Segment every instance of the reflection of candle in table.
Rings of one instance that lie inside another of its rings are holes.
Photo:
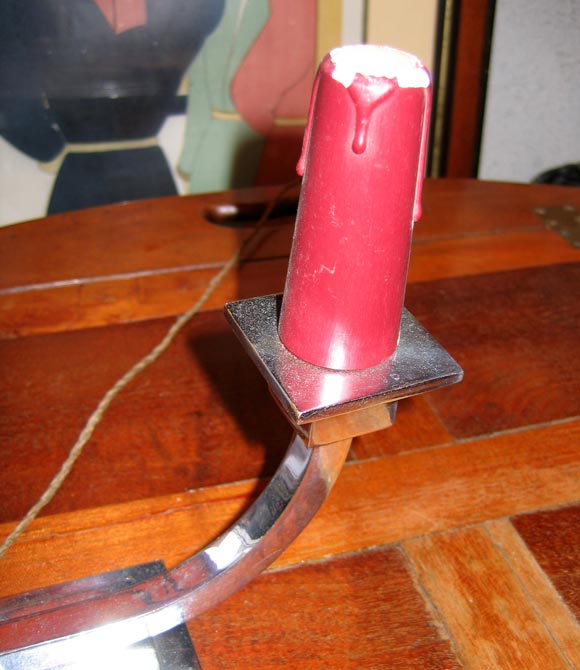
[[[421,217],[421,192],[424,173],[431,91],[429,73],[414,56],[387,47],[355,46],[333,50],[322,62],[316,79],[302,154],[297,170],[304,175],[290,264],[280,320],[280,338],[292,353],[314,364],[335,369],[358,369],[372,366],[389,357],[396,348],[404,295],[413,220]]]

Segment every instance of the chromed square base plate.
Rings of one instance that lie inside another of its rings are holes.
[[[269,384],[271,392],[292,423],[298,426],[382,404],[395,402],[406,397],[437,389],[460,381],[464,375],[462,369],[446,351],[407,310],[403,311],[398,345],[394,354],[387,360],[373,367],[355,371],[336,371],[310,364],[296,357],[285,348],[278,335],[278,322],[282,295],[270,295],[229,303],[225,307],[225,314],[238,338]]]

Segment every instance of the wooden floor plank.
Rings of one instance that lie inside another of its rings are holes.
[[[425,396],[418,396],[404,399],[398,403],[395,422],[389,429],[369,434],[357,439],[353,442],[352,452],[357,459],[361,460],[400,453],[417,449],[426,448],[451,443],[453,439],[429,404]]]
[[[29,222],[0,230],[0,305],[3,315],[0,338],[74,329],[180,314],[192,306],[220,264],[225,262],[248,234],[248,227],[234,228],[208,223],[206,213],[213,206],[231,202],[250,203],[271,198],[277,189],[271,188],[200,196],[167,198],[50,216],[41,223]],[[415,229],[409,281],[413,282],[567,262],[578,262],[578,251],[553,232],[548,232],[532,209],[538,205],[554,205],[578,201],[571,189],[534,187],[448,180],[425,185],[425,218]],[[219,308],[226,301],[283,290],[292,233],[292,218],[274,219],[265,239],[238,270],[229,276],[205,308]]]
[[[0,265],[3,269],[0,285],[2,289],[32,285],[40,281],[48,283],[64,280],[117,276],[124,274],[152,272],[185,266],[203,266],[225,262],[248,234],[249,227],[236,228],[211,224],[204,215],[205,211],[218,204],[237,202],[242,203],[271,200],[279,188],[258,189],[208,194],[201,196],[171,197],[120,204],[58,214],[43,219],[41,223],[33,221],[0,229]],[[265,256],[271,256],[273,252],[272,248],[264,250]],[[283,235],[288,236],[287,225]]]
[[[23,223],[0,230],[0,265],[3,269],[0,288],[35,284],[40,276],[44,282],[168,268],[224,260],[239,242],[240,230],[208,223],[206,212],[220,205],[243,205],[268,202],[280,189],[269,187],[183,197],[171,197],[100,207],[50,216],[42,220]],[[449,179],[426,182],[424,190],[424,217],[416,232],[418,239],[541,229],[544,225],[531,211],[541,205],[580,204],[580,199],[574,190],[555,186],[502,184]]]
[[[349,464],[345,467],[331,496],[303,534],[278,560],[277,565],[284,566],[390,543],[479,522],[580,500],[580,453],[576,446],[580,440],[580,423],[560,425],[488,439]],[[216,488],[216,499],[206,500],[206,490],[46,517],[37,520],[3,558],[3,569],[0,573],[0,595],[14,593],[17,586],[27,589],[144,561],[163,559],[169,567],[183,560],[226,527],[248,502],[257,483],[248,482]],[[0,537],[5,537],[14,524],[3,524],[0,528]]]
[[[263,379],[237,341],[220,312],[203,313],[185,329],[168,352],[118,397],[103,419],[56,500],[44,513],[52,513],[166,494],[217,484],[273,474],[290,440],[291,428],[270,396]],[[103,393],[163,336],[170,322],[160,320],[144,323],[0,342],[0,467],[6,476],[0,494],[0,520],[18,519],[34,502],[59,467]]]
[[[580,300],[580,264],[410,285],[407,304],[466,370],[462,384],[401,405],[400,416],[392,431],[369,436],[357,442],[354,452],[361,459],[447,443],[452,440],[580,415]],[[57,501],[47,511],[54,512],[157,495],[272,473],[286,446],[291,432],[266,390],[266,386],[219,313],[206,312],[195,319],[164,356],[119,398],[106,417]],[[0,520],[16,519],[33,503],[62,460],[105,390],[163,336],[171,321],[159,320],[34,338],[20,338],[0,343],[0,370],[7,392],[0,391],[0,439],[5,447],[0,453],[0,465],[9,475],[0,495]],[[118,471],[111,476],[109,462],[117,463]]]
[[[543,222],[532,212],[539,206],[571,204],[580,210],[580,193],[575,189],[564,187],[556,189],[542,185],[515,184],[459,179],[428,180],[424,187],[424,210],[423,219],[417,224],[415,229],[418,237],[435,235],[434,227],[438,234],[452,235],[463,234],[484,234],[502,232],[511,232],[543,228]]]
[[[0,294],[0,304],[3,315],[0,337],[11,337],[84,328],[180,314],[193,305],[218,270],[219,265],[192,267],[146,272],[138,276],[106,277],[35,289]],[[461,237],[416,243],[413,248],[409,273],[409,283],[432,281],[444,278],[550,265],[557,262],[577,263],[579,256],[578,252],[552,233],[540,231],[483,237]],[[291,231],[289,226],[284,249],[271,249],[282,256],[245,262],[227,277],[203,309],[221,308],[225,302],[284,290]],[[281,234],[274,238],[281,243]],[[528,253],[523,255],[521,249],[527,249]]]
[[[485,668],[552,670],[573,668],[531,606],[526,592],[482,526],[418,539],[405,543],[404,549],[417,573],[419,581],[436,609],[450,634],[466,669]]]
[[[43,513],[54,513],[132,500],[272,474],[289,442],[291,429],[268,392],[266,384],[237,341],[220,312],[207,312],[197,317],[156,364],[121,394],[107,413],[55,501]],[[88,417],[107,388],[161,337],[170,322],[158,321],[0,342],[0,446],[0,465],[7,478],[0,492],[0,522],[21,517],[38,497],[60,465]],[[453,441],[423,397],[402,402],[394,428],[357,439],[353,452],[360,459],[411,450]]]
[[[534,556],[574,614],[580,621],[580,505],[533,513],[515,518],[513,523]],[[580,648],[580,638],[578,644]]]
[[[560,595],[546,573],[542,569],[510,521],[504,518],[484,524],[488,533],[506,560],[526,591],[528,599],[532,605],[539,619],[541,619],[553,638],[572,667],[580,668],[580,624],[563,601]],[[573,535],[570,539],[573,545],[578,545],[578,531],[580,527],[576,526]]]
[[[409,279],[410,283],[430,281],[448,277],[459,277],[511,270],[548,266],[558,263],[578,263],[580,256],[579,252],[560,237],[544,230],[501,234],[455,237],[446,239],[421,241],[417,238],[412,249]]]
[[[36,283],[41,276],[44,282],[149,271],[225,260],[240,240],[240,229],[209,224],[206,213],[219,205],[243,205],[268,202],[280,189],[269,187],[183,197],[171,197],[100,207],[50,216],[42,220],[23,223],[0,230],[0,265],[3,269],[0,288],[23,286]],[[531,186],[448,179],[425,182],[424,191],[424,218],[415,231],[418,240],[440,237],[493,234],[543,229],[543,223],[532,213],[536,206],[572,204],[580,208],[580,198],[573,189],[540,185]],[[271,257],[274,249],[270,247],[263,253]]]
[[[188,625],[204,670],[234,668],[241,670],[259,668],[277,670],[283,663],[292,668],[361,670],[367,668],[415,669],[419,667],[427,670],[460,668],[448,640],[444,638],[417,593],[399,551],[395,549],[384,549],[263,575],[242,591]]]
[[[220,269],[220,264],[207,267],[190,268],[148,273],[137,277],[104,278],[97,281],[84,281],[0,295],[0,305],[3,315],[0,338],[7,338],[55,332],[67,331],[176,315],[185,312],[195,304]],[[285,258],[245,263],[228,275],[204,306],[203,310],[222,309],[225,302],[283,290],[288,262]]]
[[[464,381],[430,397],[429,401],[453,436],[462,438],[568,418],[580,415],[580,290],[580,263],[576,263],[428,283],[408,286],[407,301],[409,309],[452,354],[464,369]]]

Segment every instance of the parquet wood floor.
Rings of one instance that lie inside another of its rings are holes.
[[[580,669],[580,252],[545,227],[532,210],[541,205],[580,204],[579,189],[448,180],[427,182],[424,220],[416,226],[406,305],[464,367],[465,381],[427,396],[401,401],[393,428],[357,439],[334,491],[313,522],[271,569],[237,595],[188,624],[204,668],[272,668]],[[220,311],[224,300],[282,290],[292,225],[286,212],[271,223],[270,235],[228,280],[158,362],[132,383],[113,404],[61,491],[0,562],[0,596],[158,558],[174,566],[218,534],[255,498],[281,458],[291,433],[259,376],[227,327]],[[208,223],[208,210],[235,201],[256,212],[273,190],[258,190],[137,203],[67,214],[0,230],[0,536],[5,537],[51,479],[103,391],[164,334],[174,315],[187,308],[248,230]]]

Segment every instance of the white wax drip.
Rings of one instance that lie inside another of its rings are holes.
[[[429,73],[418,58],[409,53],[385,46],[361,45],[355,45],[335,49],[330,52],[330,57],[334,67],[332,77],[346,88],[351,85],[357,73],[365,76],[382,77],[396,80],[400,88],[427,88],[430,84],[430,78]]]

